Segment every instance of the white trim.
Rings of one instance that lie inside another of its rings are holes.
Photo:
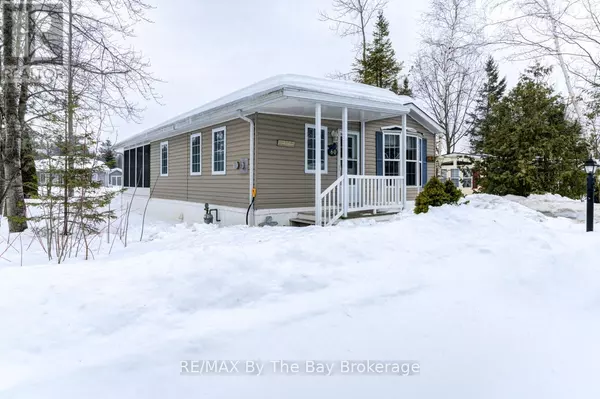
[[[381,127],[381,130],[396,130],[400,131],[402,130],[402,126],[396,125],[390,125],[392,126],[387,126]],[[407,127],[406,131],[408,132],[406,133],[417,133],[421,134],[423,133],[419,133],[416,129]]]
[[[212,130],[211,161],[211,165],[212,175],[226,175],[227,155],[226,157],[227,149],[227,130],[226,125],[222,127],[216,128]],[[222,131],[224,133],[223,162],[223,171],[215,171],[215,158],[215,151],[214,147],[215,141],[215,133]]]
[[[406,176],[405,175],[407,187],[411,187],[422,188],[422,180],[421,176],[422,166],[422,137],[415,134],[407,134],[406,137],[408,144],[408,138],[411,137],[417,139],[416,156],[416,160],[408,160],[406,157],[406,163],[411,162],[416,163],[415,178],[417,184],[413,185],[409,184]],[[408,147],[406,144],[406,148],[408,151]]]
[[[348,97],[336,94],[332,94],[315,92],[310,92],[306,90],[291,88],[284,88],[283,93],[284,97],[296,98],[314,101],[323,105],[330,105],[338,107],[346,107],[354,109],[360,109],[366,111],[370,111],[394,114],[406,114],[411,111],[409,106],[402,104],[395,104],[373,100],[365,100],[358,98]]]
[[[160,162],[160,176],[164,177],[168,177],[168,168],[169,170],[168,160],[169,156],[168,155],[168,141],[165,141],[160,143],[160,158],[159,156]],[[163,173],[163,147],[167,147],[167,174]],[[136,158],[137,160],[137,155]]]
[[[310,174],[315,174],[317,168],[315,163],[315,170],[308,170],[308,129],[312,127],[315,131],[315,141],[316,139],[316,125],[307,123],[305,125],[305,146],[304,150],[305,158],[305,173]],[[328,174],[328,155],[327,151],[328,137],[328,126],[321,126],[321,130],[324,131],[324,135],[325,147],[322,152],[324,152],[324,167],[325,169],[321,171],[321,174]],[[316,148],[316,141],[315,146]],[[315,157],[316,159],[316,152]]]
[[[193,176],[200,176],[202,173],[202,133],[195,133],[190,136],[190,175]],[[199,137],[199,151],[200,149],[199,157],[200,155],[199,163],[200,169],[198,172],[194,172],[193,169],[193,140],[198,137]]]

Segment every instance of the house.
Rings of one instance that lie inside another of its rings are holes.
[[[108,172],[107,181],[107,186],[112,187],[121,187],[123,184],[123,172],[121,168],[113,168]]]
[[[205,203],[220,223],[257,225],[271,219],[281,225],[306,222],[324,226],[336,223],[340,218],[360,212],[387,212],[400,210],[413,200],[427,180],[434,175],[434,135],[441,132],[440,126],[409,97],[396,95],[391,91],[357,83],[293,75],[280,75],[262,81],[193,110],[117,143],[115,147],[123,156],[123,181],[125,198],[142,206],[151,194],[148,211],[160,217],[200,223],[205,216]]]
[[[460,153],[450,153],[452,154],[439,155],[438,160],[440,167],[440,177],[442,181],[451,180],[465,195],[472,194],[477,185],[476,176],[475,177],[472,170],[476,161],[481,159],[483,155]]]
[[[64,156],[53,156],[42,159],[36,160],[35,163],[38,180],[38,184],[41,186],[47,186],[50,182],[50,178],[52,178],[52,184],[57,186],[62,185],[62,180],[65,158]],[[74,160],[74,169],[88,169],[92,170],[91,181],[99,183],[104,186],[108,186],[110,169],[101,161],[90,158],[86,158],[82,160],[78,159]]]

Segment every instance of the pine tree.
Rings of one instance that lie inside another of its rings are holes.
[[[25,198],[30,198],[37,197],[38,193],[38,181],[35,163],[35,154],[32,137],[32,131],[28,127],[24,127],[22,134],[21,162],[22,168],[23,187]]]
[[[403,82],[402,87],[399,87],[398,82],[399,81],[395,80],[392,86],[391,90],[395,93],[399,95],[404,95],[412,97],[413,93],[412,94],[412,89],[410,86],[409,80],[407,76],[405,76],[403,80]]]
[[[479,92],[474,112],[470,114],[470,128],[469,135],[471,150],[476,153],[481,153],[483,144],[484,137],[489,131],[486,120],[491,111],[493,105],[500,101],[506,89],[506,78],[499,79],[499,69],[498,65],[494,60],[491,55],[487,60],[485,66],[485,72],[488,80],[483,84]]]
[[[383,88],[392,89],[394,85],[398,86],[397,78],[403,66],[396,60],[396,56],[389,35],[389,23],[381,11],[378,15],[372,42],[368,45],[366,61],[356,59],[355,68],[359,82]]]
[[[100,154],[101,160],[105,163],[108,168],[112,169],[116,167],[117,165],[115,154],[112,145],[111,141],[108,139],[101,143]]]
[[[581,197],[585,190],[585,177],[581,167],[588,155],[588,146],[582,136],[581,127],[578,123],[567,119],[566,102],[547,82],[551,69],[542,67],[538,64],[528,69],[508,95],[498,102],[492,105],[491,111],[486,119],[486,133],[483,137],[482,150],[488,155],[476,167],[482,177],[480,182],[484,192],[499,195],[513,194],[524,196],[534,193],[554,193],[573,198]]]

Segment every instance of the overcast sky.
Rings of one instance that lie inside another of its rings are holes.
[[[219,97],[273,75],[291,73],[322,77],[337,70],[348,71],[354,58],[354,44],[351,38],[341,38],[331,31],[328,24],[318,20],[319,10],[328,10],[332,6],[330,0],[148,0],[156,7],[147,15],[154,23],[139,26],[135,45],[152,63],[151,71],[165,83],[156,85],[163,104],[147,103],[141,124],[118,122],[118,138],[123,139]],[[391,0],[385,12],[390,24],[391,36],[399,61],[404,61],[407,72],[412,57],[418,49],[421,14],[428,8],[428,2],[421,0]],[[502,64],[502,72],[509,75],[511,85],[518,76],[518,68]]]

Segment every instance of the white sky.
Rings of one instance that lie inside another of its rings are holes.
[[[147,107],[141,124],[117,122],[118,139],[123,139],[219,97],[273,75],[285,73],[293,73],[322,77],[337,70],[349,71],[354,58],[353,39],[338,37],[326,23],[318,20],[318,11],[330,9],[331,0],[150,0],[155,7],[147,16],[155,23],[139,25],[135,47],[151,60],[151,71],[165,83],[156,85],[156,89],[162,97],[162,105],[151,102],[143,104]],[[390,24],[391,37],[399,60],[405,62],[404,73],[408,71],[411,58],[418,50],[421,15],[428,7],[428,2],[421,0],[391,0],[385,12]],[[509,86],[515,83],[522,65],[518,66],[501,61],[502,74],[508,74]]]

